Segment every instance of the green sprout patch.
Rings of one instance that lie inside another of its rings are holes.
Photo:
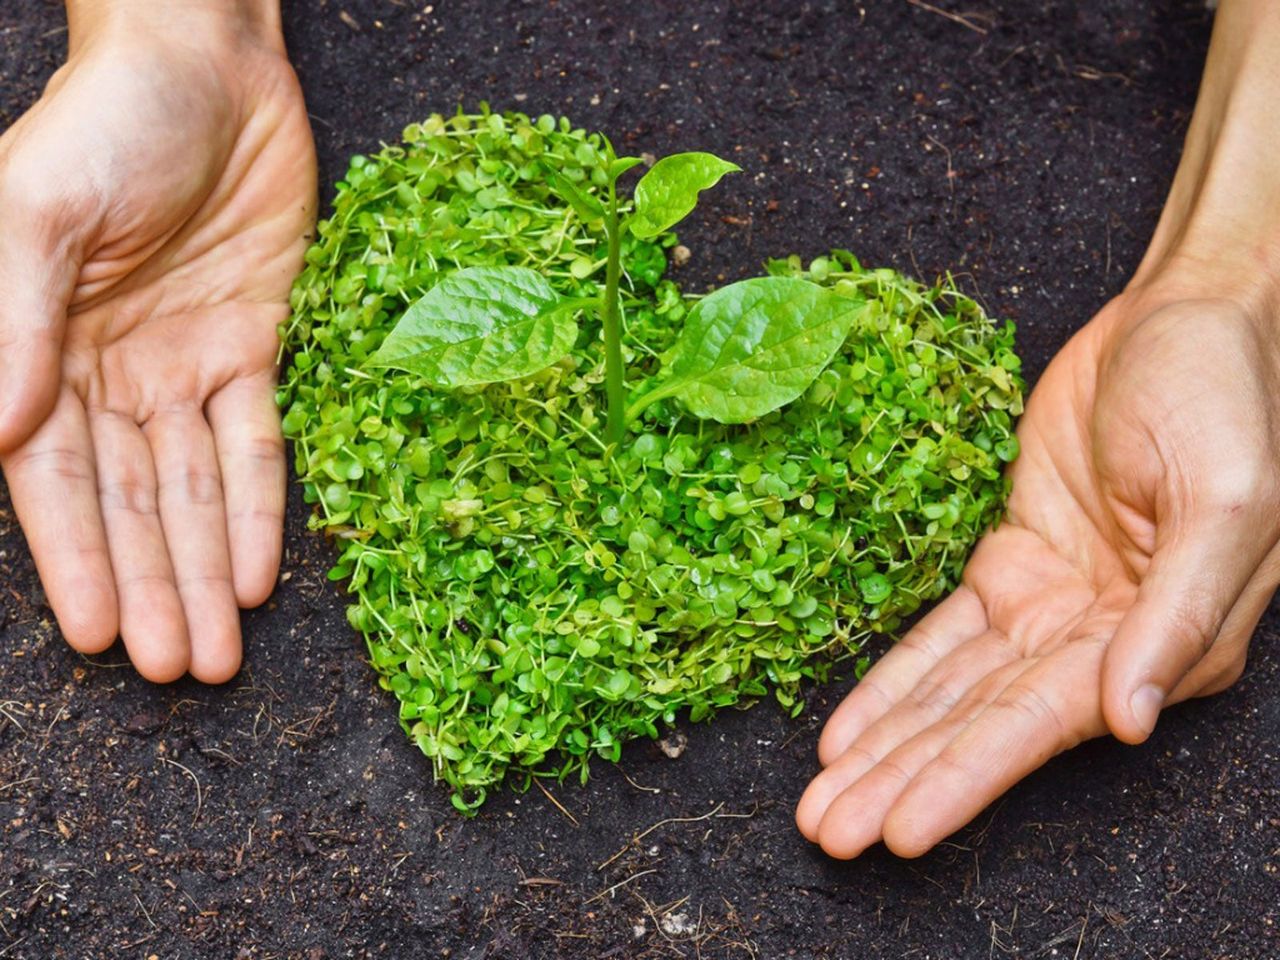
[[[615,155],[607,139],[556,119],[485,111],[409,125],[401,144],[353,159],[292,294],[293,316],[282,332],[290,358],[279,396],[312,520],[338,547],[331,579],[348,584],[348,619],[364,636],[380,682],[397,697],[402,724],[452,789],[455,807],[472,811],[503,778],[586,773],[591,756],[616,761],[627,739],[655,736],[685,710],[693,722],[771,692],[794,715],[802,680],[826,680],[833,665],[955,585],[972,544],[1001,514],[1006,492],[1001,467],[1018,454],[1012,426],[1023,400],[1012,324],[996,325],[949,281],[928,287],[886,269],[865,270],[849,252],[770,261],[766,274],[695,298],[664,277],[674,224],[692,211],[698,194],[737,168],[704,153],[669,156],[641,175],[629,200],[618,183],[640,161]]]

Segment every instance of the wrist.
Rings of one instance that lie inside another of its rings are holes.
[[[1273,316],[1280,298],[1280,170],[1273,159],[1280,153],[1280,113],[1273,108],[1280,95],[1280,72],[1273,55],[1280,38],[1280,5],[1268,0],[1232,0],[1219,10],[1200,92],[1175,179],[1153,240],[1130,286],[1138,290],[1156,290],[1230,300],[1253,310],[1264,308]]]
[[[87,42],[105,37],[116,37],[133,41],[140,39],[180,39],[185,43],[197,42],[201,45],[230,48],[246,43],[271,46],[283,53],[283,45],[279,0],[66,0],[70,51],[72,55]]]

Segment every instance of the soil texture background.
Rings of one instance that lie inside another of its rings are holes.
[[[0,483],[0,957],[5,958],[697,958],[1126,958],[1278,958],[1280,942],[1280,607],[1263,619],[1245,678],[1228,694],[1171,710],[1144,748],[1097,740],[1051,762],[932,855],[908,863],[877,848],[850,864],[829,861],[794,831],[791,810],[814,771],[817,730],[850,681],[809,691],[810,711],[793,721],[768,703],[690,728],[685,753],[672,761],[653,743],[630,744],[617,767],[597,762],[591,782],[496,796],[473,821],[460,819],[403,733],[345,618],[342,590],[326,580],[329,545],[305,531],[306,508],[292,491],[283,581],[269,606],[245,615],[246,668],[236,681],[215,690],[186,681],[161,690],[138,680],[118,649],[90,661],[71,652],[59,637],[4,489]],[[557,113],[609,133],[625,152],[707,149],[738,161],[748,172],[716,189],[679,233],[694,255],[679,276],[694,287],[754,273],[765,256],[840,247],[927,279],[950,269],[997,315],[1015,318],[1030,377],[1125,282],[1154,226],[1190,115],[1212,21],[1198,0],[969,0],[698,0],[601,4],[580,0],[297,0],[284,4],[288,42],[307,95],[326,185],[340,175],[346,156],[397,138],[405,123],[461,104]],[[5,0],[0,10],[0,129],[31,105],[65,52],[64,16],[54,0]]]

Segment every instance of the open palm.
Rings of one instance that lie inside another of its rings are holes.
[[[315,215],[315,152],[299,88],[281,49],[247,42],[222,60],[167,37],[165,43],[98,44],[74,51],[39,103],[0,139],[0,280],[7,298],[0,310],[0,458],[15,507],[64,635],[79,650],[96,653],[120,635],[141,674],[163,682],[189,672],[198,679],[219,683],[235,673],[241,660],[238,607],[260,604],[272,590],[280,558],[284,487],[283,447],[273,398],[278,324]]]
[[[924,619],[872,669],[829,719],[818,750],[825,769],[809,786],[796,813],[800,829],[833,856],[851,858],[882,838],[899,855],[919,855],[968,821],[1011,785],[1057,753],[1109,730],[1128,743],[1146,739],[1163,704],[1222,690],[1240,676],[1250,635],[1280,577],[1280,487],[1275,476],[1280,430],[1275,410],[1280,364],[1261,319],[1226,301],[1156,301],[1140,291],[1116,299],[1063,349],[1038,384],[1018,431],[1023,452],[1013,468],[1008,518],[980,543],[965,572],[962,586]]]

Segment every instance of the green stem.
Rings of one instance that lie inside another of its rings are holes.
[[[670,380],[634,401],[626,411],[625,416],[625,421],[634,421],[642,411],[652,403],[670,396],[677,392],[681,382],[674,380]]]
[[[626,397],[621,339],[621,323],[619,297],[620,265],[620,243],[616,186],[611,184],[605,227],[608,249],[605,289],[601,315],[605,345],[607,410],[606,438],[609,443],[618,444],[624,438],[626,418]]]

